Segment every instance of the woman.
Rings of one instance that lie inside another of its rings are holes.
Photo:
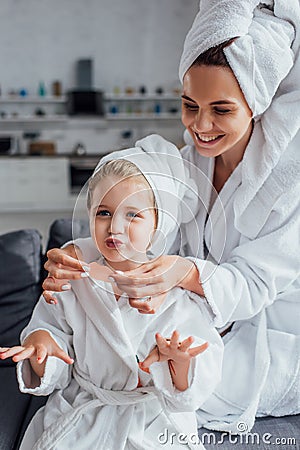
[[[183,229],[184,256],[162,256],[140,269],[113,275],[117,285],[132,298],[131,304],[142,312],[150,312],[155,306],[136,299],[154,295],[176,285],[199,294],[210,307],[213,322],[224,336],[225,351],[222,381],[215,392],[198,412],[199,424],[208,428],[234,432],[251,430],[256,416],[296,414],[300,412],[300,362],[299,243],[299,160],[293,140],[299,128],[300,109],[299,58],[300,39],[299,34],[300,10],[299,1],[269,0],[261,4],[257,1],[203,0],[200,4],[200,10],[187,37],[180,65],[180,77],[183,82],[183,105],[182,120],[189,133],[188,145],[182,151],[183,158],[190,163],[190,174],[197,183],[201,199],[195,223],[186,224]],[[81,264],[58,249],[50,253],[46,267],[52,276],[62,279],[80,278]],[[68,288],[65,281],[55,282],[51,277],[43,284],[46,290],[59,290],[62,285]],[[85,260],[92,260],[93,254],[91,247],[81,241],[79,245]]]

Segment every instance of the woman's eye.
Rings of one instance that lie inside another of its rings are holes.
[[[101,211],[97,211],[96,216],[105,216],[103,217],[107,216],[110,216],[110,214],[108,210],[99,210]]]
[[[231,111],[230,109],[216,108],[215,107],[215,112],[219,114],[225,114],[231,112]]]
[[[183,103],[184,110],[185,109],[191,111],[196,111],[198,110],[198,106],[193,104],[187,103]]]

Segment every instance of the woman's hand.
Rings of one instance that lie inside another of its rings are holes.
[[[205,351],[209,344],[206,342],[202,345],[190,348],[195,339],[191,336],[181,342],[179,340],[179,333],[175,330],[172,334],[171,339],[167,339],[163,337],[158,333],[155,335],[157,345],[140,365],[141,370],[149,371],[150,364],[157,362],[169,361],[170,373],[175,387],[179,390],[184,390],[188,388],[188,372],[191,359]]]
[[[139,268],[121,273],[115,273],[111,276],[116,283],[121,292],[126,292],[130,299],[131,306],[138,309],[142,313],[153,313],[157,310],[161,303],[161,294],[166,292],[176,286],[198,293],[200,295],[205,295],[199,281],[199,274],[197,269],[193,262],[183,257],[171,255],[163,255],[158,258],[143,264]],[[149,301],[139,300],[141,299],[150,297]]]
[[[53,356],[58,358],[68,364],[72,364],[74,362],[57,344],[47,331],[39,330],[30,334],[25,340],[22,346],[16,346],[9,348],[4,348],[0,347],[0,359],[6,359],[12,357],[13,362],[18,362],[26,359],[30,359],[31,366],[35,373],[41,378],[44,374],[46,361],[48,356]]]
[[[57,304],[57,299],[53,296],[53,292],[58,292],[71,289],[71,286],[68,280],[77,279],[88,275],[85,273],[89,271],[89,265],[79,260],[82,255],[78,247],[71,244],[63,249],[59,249],[55,248],[48,251],[47,254],[48,259],[43,267],[50,273],[44,281],[42,286],[44,290],[43,295],[47,303]]]

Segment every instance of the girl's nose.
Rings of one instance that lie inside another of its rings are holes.
[[[210,112],[202,110],[199,108],[197,115],[195,117],[194,126],[197,132],[205,132],[210,131],[213,127],[213,121]]]
[[[109,230],[110,234],[120,234],[124,232],[124,219],[118,214],[114,214],[110,222],[109,226]]]

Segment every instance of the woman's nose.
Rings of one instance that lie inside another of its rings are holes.
[[[201,110],[200,107],[195,118],[194,122],[194,126],[197,132],[205,132],[210,131],[213,127],[213,121],[210,113],[207,111]]]

